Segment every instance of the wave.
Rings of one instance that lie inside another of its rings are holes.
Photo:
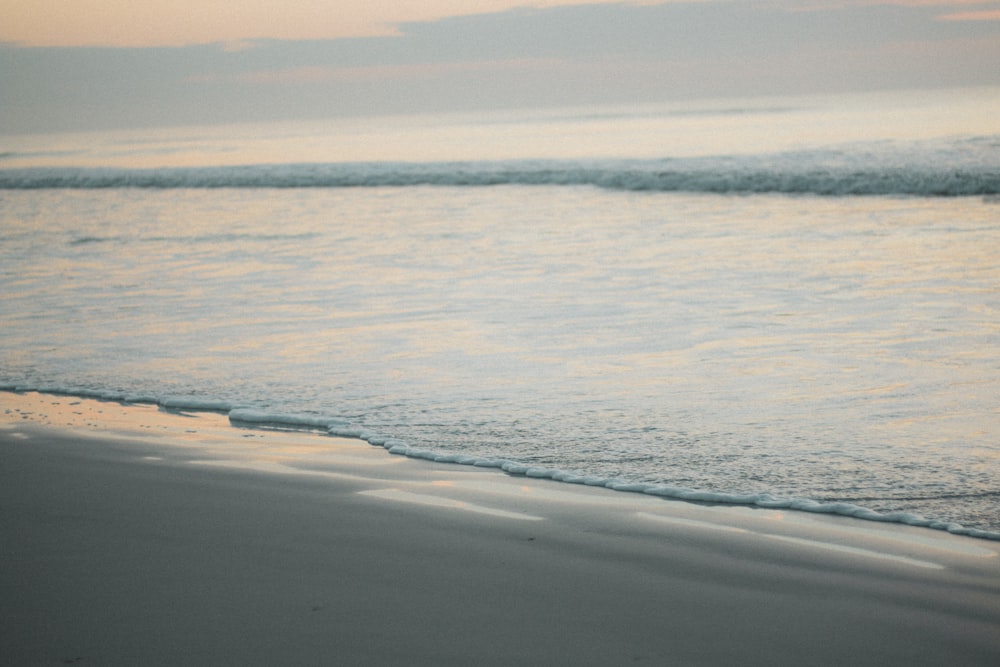
[[[87,168],[44,168],[0,169],[0,190],[144,188],[155,189],[210,188],[342,188],[444,186],[450,187],[525,186],[588,186],[617,191],[731,194],[795,194],[829,196],[922,196],[927,197],[1000,196],[1000,165],[934,163],[933,159],[910,165],[863,164],[864,160],[772,160],[722,158],[704,159],[587,163],[523,162],[489,163],[409,163],[259,165],[223,167],[137,169]]]
[[[413,446],[404,440],[359,426],[342,417],[328,415],[270,412],[207,397],[134,395],[113,391],[57,386],[33,386],[0,384],[0,390],[20,393],[33,392],[136,404],[152,404],[173,412],[215,412],[227,415],[231,425],[236,428],[310,431],[334,437],[357,439],[384,449],[390,454],[428,461],[498,469],[508,474],[604,488],[615,491],[637,493],[690,502],[778,509],[836,515],[878,522],[895,523],[946,531],[953,534],[1000,541],[1000,532],[965,527],[958,523],[929,519],[910,512],[881,512],[847,501],[820,501],[811,499],[779,497],[766,493],[740,493],[694,489],[657,483],[633,482],[612,478],[584,475],[559,469],[533,465],[508,459],[456,453],[446,453]]]

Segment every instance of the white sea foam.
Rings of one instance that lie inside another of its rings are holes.
[[[327,431],[334,435],[342,435],[336,430],[341,429],[352,434],[344,437],[359,437],[360,431],[355,436],[353,430],[347,431],[348,422],[344,419],[328,416],[304,414],[291,414],[271,412],[252,409],[241,408],[228,410],[229,421],[235,425],[250,425],[305,429],[318,429]]]
[[[230,401],[219,400],[194,396],[169,396],[158,400],[159,406],[169,409],[181,411],[202,411],[223,412],[227,413],[234,409],[234,405]]]

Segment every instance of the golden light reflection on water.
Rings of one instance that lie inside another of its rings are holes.
[[[167,410],[144,403],[122,403],[48,394],[0,392],[0,425],[13,426],[36,424],[85,435],[90,433],[103,438],[168,444],[163,456],[144,456],[145,449],[139,446],[136,451],[145,460],[162,461],[170,451],[172,460],[292,474],[332,474],[337,471],[348,476],[359,467],[374,468],[397,465],[405,459],[388,456],[384,452],[358,440],[332,437],[320,432],[266,429],[242,430],[232,426],[225,414],[201,411],[195,413]]]

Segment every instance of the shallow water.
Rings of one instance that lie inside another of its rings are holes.
[[[429,450],[498,458],[598,477],[734,494],[759,494],[851,503],[882,511],[903,511],[983,529],[1000,530],[1000,411],[1000,263],[1000,207],[990,197],[836,196],[633,190],[584,184],[321,187],[134,187],[116,186],[0,190],[0,317],[0,385],[110,393],[154,400],[181,394],[282,413],[331,415]],[[709,168],[735,161],[737,170],[752,170],[762,160],[813,174],[835,154],[846,170],[874,155],[878,164],[924,168],[948,156],[1000,187],[995,135],[960,136],[907,143],[875,141],[812,151],[709,159]],[[728,123],[783,126],[780,114],[722,114]],[[161,166],[177,166],[190,158],[190,143],[176,150]],[[565,133],[578,131],[579,116],[559,120]],[[150,167],[154,152],[126,143]],[[582,166],[621,169],[596,157]],[[721,121],[717,115],[703,115],[703,132]],[[854,123],[843,134],[871,132]],[[960,149],[975,144],[974,158]]]

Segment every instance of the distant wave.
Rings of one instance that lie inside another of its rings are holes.
[[[511,185],[530,186],[588,186],[623,191],[759,194],[769,193],[832,196],[895,195],[942,197],[1000,195],[1000,166],[938,163],[930,159],[913,165],[864,165],[864,161],[782,160],[766,161],[735,158],[586,163],[540,162],[407,164],[403,163],[266,165],[227,167],[140,169],[80,168],[50,168],[0,169],[0,190],[136,188],[167,189],[194,188],[340,188],[429,186],[476,187]]]

